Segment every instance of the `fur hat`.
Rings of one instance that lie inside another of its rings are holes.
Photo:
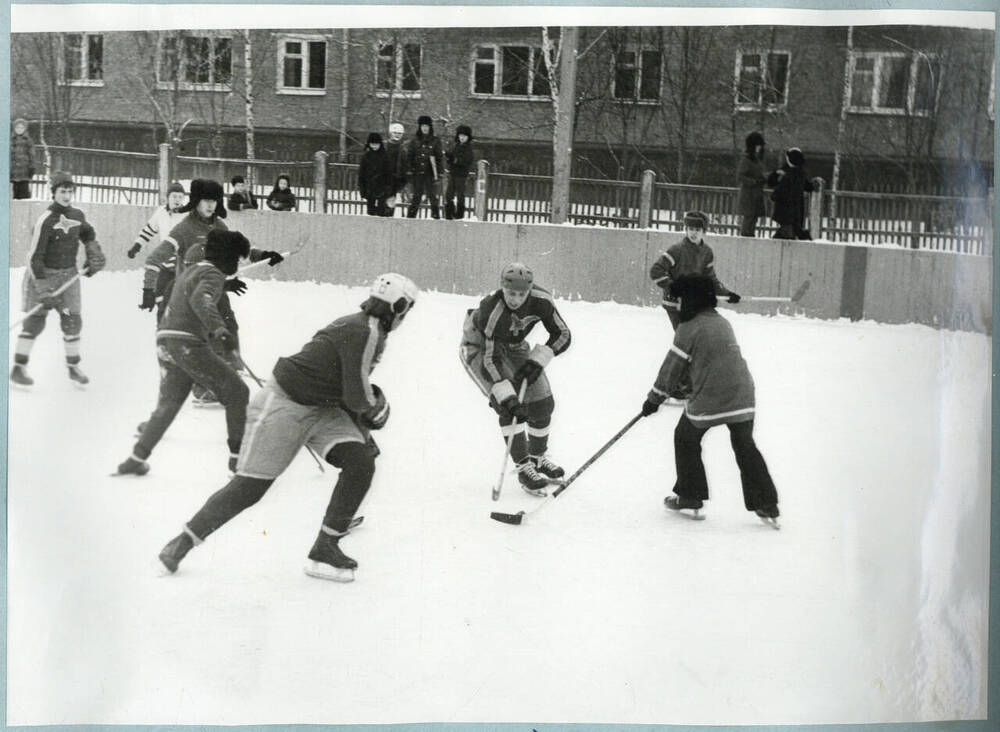
[[[803,153],[799,148],[794,147],[788,149],[786,152],[786,156],[789,164],[796,167],[800,167],[804,164],[805,160]]]
[[[246,183],[244,175],[235,175],[231,180],[231,184],[234,186],[240,183]]]
[[[418,127],[423,124],[427,124],[428,125],[433,126],[433,121],[431,117],[427,115],[422,115],[418,117],[417,123]]]
[[[215,265],[225,273],[230,275],[235,273],[240,259],[248,257],[250,253],[250,242],[241,232],[218,229],[213,229],[207,234],[204,251],[204,258]]]
[[[707,230],[709,222],[709,218],[707,214],[700,211],[695,210],[685,213],[683,220],[684,227],[699,228],[703,230]]]
[[[685,322],[690,320],[699,313],[716,307],[717,301],[714,283],[711,278],[703,275],[689,275],[680,277],[672,282],[669,289],[671,296],[679,300],[680,304],[680,321]]]
[[[367,136],[366,146],[373,143],[377,143],[382,144],[383,141],[381,135],[377,132],[372,132]]]
[[[224,194],[222,186],[214,180],[206,179],[194,179],[191,183],[190,196],[188,202],[178,209],[179,214],[194,210],[201,200],[216,200],[216,205],[215,215],[221,218],[225,218],[227,214],[224,204]]]
[[[457,140],[459,134],[465,134],[471,142],[472,136],[472,131],[470,126],[462,124],[464,125],[459,125],[456,129],[455,139]]]
[[[50,182],[50,187],[53,192],[58,188],[67,186],[75,188],[75,183],[70,173],[63,171],[58,171],[53,173]]]
[[[763,135],[758,131],[753,131],[746,136],[745,141],[745,148],[748,153],[754,152],[757,146],[765,146],[765,141]]]
[[[183,194],[186,193],[182,184],[178,182],[172,182],[168,188],[167,194],[174,193],[179,193]]]

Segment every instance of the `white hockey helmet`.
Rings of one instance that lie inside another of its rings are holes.
[[[395,273],[387,273],[379,276],[374,280],[370,288],[369,294],[371,298],[388,304],[393,315],[390,330],[396,327],[414,305],[420,290],[413,281],[403,275]]]

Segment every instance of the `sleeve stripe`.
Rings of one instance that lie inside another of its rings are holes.
[[[664,391],[658,388],[654,385],[651,390],[655,393],[664,397],[668,397],[669,395]]]
[[[671,266],[672,266],[676,265],[676,261],[670,254],[670,253],[666,251],[662,253],[662,256],[669,260]]]
[[[369,380],[369,376],[373,367],[373,360],[378,339],[378,332],[377,319],[373,317],[369,317],[368,322],[368,334],[361,360],[361,382],[363,386],[365,398],[370,405],[374,406],[377,401]]]
[[[685,352],[676,346],[672,344],[669,350],[674,353],[678,355],[686,361],[690,361],[691,359],[690,355]]]
[[[30,262],[36,251],[39,242],[41,229],[44,222],[50,213],[47,209],[38,217],[32,231],[32,237],[28,255],[28,261]]]
[[[566,349],[570,340],[570,332],[568,328],[557,310],[553,307],[553,319],[560,330],[562,334],[550,345],[555,355]]]
[[[495,362],[495,351],[494,332],[498,322],[503,312],[503,304],[498,301],[490,315],[484,330],[484,338],[485,344],[483,364],[490,377],[494,382],[502,380],[503,376]]]
[[[670,275],[664,275],[663,277],[657,278],[652,281],[657,285],[664,281],[670,279]]]

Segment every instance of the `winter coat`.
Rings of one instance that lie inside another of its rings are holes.
[[[20,135],[12,134],[10,145],[11,160],[10,165],[10,181],[29,181],[34,175],[33,139],[26,133]]]
[[[435,172],[431,162],[432,158],[436,167],[438,179],[444,174],[444,162],[443,147],[439,138],[433,135],[433,129],[430,134],[425,137],[419,131],[406,147],[404,173],[408,178],[415,175],[433,177]]]
[[[395,177],[388,153],[383,146],[376,150],[366,147],[358,167],[358,188],[362,198],[366,200],[385,199],[395,193]]]
[[[812,183],[807,177],[803,168],[790,166],[786,163],[780,170],[772,172],[768,178],[768,185],[775,187],[770,197],[774,203],[772,218],[779,225],[793,225],[801,228],[804,226],[805,210],[804,193],[815,191]]]
[[[461,143],[456,141],[446,155],[449,171],[453,178],[462,178],[467,177],[474,165],[474,153],[471,142]]]
[[[764,185],[767,179],[763,162],[747,155],[741,157],[737,172],[737,176],[739,187],[736,208],[736,212],[738,216],[759,217],[765,215]]]
[[[403,153],[407,146],[401,141],[396,141],[388,140],[384,145],[389,161],[390,169],[394,179],[392,194],[394,195],[406,185],[406,179],[405,170],[400,169],[403,164]]]
[[[266,200],[266,205],[271,209],[277,211],[294,211],[296,208],[296,197],[290,188],[280,189],[277,180]],[[289,179],[285,178],[286,182]]]
[[[242,193],[234,191],[229,197],[227,207],[231,211],[239,211],[247,209],[258,209],[258,204],[255,195],[248,189]]]

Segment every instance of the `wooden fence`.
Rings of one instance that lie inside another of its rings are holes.
[[[366,207],[357,190],[357,165],[329,162],[325,152],[317,152],[313,161],[301,162],[203,158],[170,155],[169,146],[162,145],[160,155],[49,146],[48,170],[70,170],[78,180],[81,202],[117,202],[145,206],[156,205],[171,178],[185,182],[199,176],[221,180],[228,190],[233,175],[245,175],[264,209],[264,201],[279,173],[288,174],[301,211],[362,215]],[[984,198],[820,191],[807,197],[814,239],[992,256],[992,194]],[[681,231],[684,211],[699,209],[710,215],[712,233],[739,234],[740,219],[735,213],[736,188],[575,178],[570,182],[570,223],[617,228],[648,228]],[[480,220],[516,223],[546,223],[551,219],[552,176],[493,173],[483,164],[474,185],[467,186],[466,208]],[[48,198],[44,175],[32,181],[32,197]],[[758,221],[758,236],[769,237],[776,228],[768,217]],[[430,216],[429,206],[424,201],[418,216]]]

